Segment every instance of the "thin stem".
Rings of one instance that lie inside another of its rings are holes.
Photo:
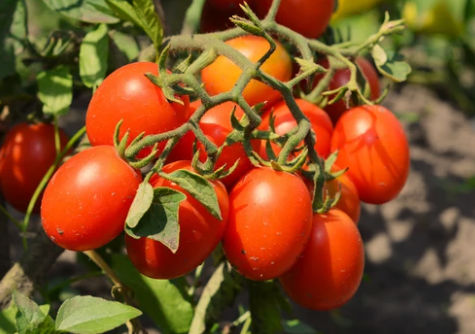
[[[53,120],[54,128],[55,146],[57,156],[60,155],[61,151],[60,132],[59,133],[58,117],[55,115]]]
[[[193,296],[195,292],[197,287],[199,286],[199,282],[204,268],[204,263],[203,263],[195,269],[194,281],[193,285],[189,288],[188,293],[191,296]]]
[[[267,15],[266,14],[265,20],[270,22],[275,21],[275,18],[278,10],[280,6],[281,0],[274,0],[272,3]]]

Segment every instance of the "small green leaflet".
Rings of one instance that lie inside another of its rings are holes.
[[[123,33],[119,31],[114,31],[111,36],[112,39],[115,45],[125,56],[130,63],[138,56],[140,51],[137,43],[133,37],[127,34]]]
[[[17,291],[13,291],[13,301],[17,308],[18,308],[18,312],[16,314],[16,324],[19,334],[29,333],[38,328],[47,318],[47,314],[43,313],[38,305],[27,297]]]
[[[73,79],[68,67],[64,65],[60,65],[57,67],[47,71],[40,72],[37,77],[39,90],[38,95],[40,100],[43,104],[43,112],[46,114],[58,116],[66,114],[72,101],[72,93]]]
[[[108,301],[104,299],[90,296],[78,296],[67,300],[62,304],[58,312],[56,323],[56,329],[62,331],[66,331],[74,333],[89,334],[102,333],[113,329],[123,324],[129,320],[139,316],[143,313],[136,308],[113,301]]]
[[[281,315],[278,298],[281,295],[278,287],[274,281],[257,282],[249,281],[250,310],[252,319],[251,328],[251,332],[254,334],[258,334],[277,333],[283,330]]]
[[[133,0],[133,6],[137,17],[139,21],[140,26],[151,39],[154,45],[157,50],[159,49],[162,43],[163,33],[163,29],[161,21],[155,10],[154,4],[152,0]]]
[[[79,71],[81,79],[85,86],[89,88],[96,87],[104,80],[107,69],[107,63],[109,51],[109,44],[108,29],[106,24],[100,24],[96,29],[86,34],[81,44],[79,54]]]
[[[154,197],[154,190],[150,183],[145,181],[140,184],[135,197],[129,210],[126,220],[126,225],[130,228],[135,228],[139,223],[142,218],[149,209],[152,204]]]
[[[296,319],[292,320],[287,320],[283,321],[283,325],[284,333],[289,334],[318,334],[319,332],[308,325]]]
[[[10,306],[0,311],[0,334],[12,334],[17,332],[16,326],[16,322],[15,317],[17,313],[18,309],[14,303],[11,303]]]
[[[383,48],[376,44],[372,51],[372,55],[374,59],[379,72],[386,77],[396,82],[404,82],[411,71],[411,67],[405,60],[404,56],[400,54],[396,53],[392,51],[385,52]]]
[[[186,195],[174,189],[162,187],[158,187],[153,190],[153,200],[151,205],[148,210],[144,213],[139,222],[137,222],[137,218],[132,219],[131,222],[135,227],[126,226],[125,230],[132,238],[146,237],[160,242],[168,248],[174,253],[178,250],[179,242],[180,227],[178,217],[179,207],[180,203],[186,199]],[[143,211],[141,208],[139,211]]]
[[[128,1],[124,0],[105,0],[108,6],[109,6],[116,16],[125,21],[128,21],[132,23],[137,26],[142,27],[141,22],[137,16],[135,12],[134,8]]]
[[[104,0],[43,0],[44,3],[53,10],[67,17],[77,20],[90,23],[116,23],[120,21],[117,18],[113,16],[113,12],[109,8]]]

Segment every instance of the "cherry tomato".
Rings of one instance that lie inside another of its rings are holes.
[[[281,24],[309,38],[313,38],[314,39],[320,37],[328,26],[334,10],[335,4],[335,0],[282,0],[276,16],[276,21]],[[258,16],[262,18],[265,17],[269,10],[273,0],[259,0],[255,2],[254,7]]]
[[[361,106],[352,109],[343,114],[335,128],[332,139],[332,151],[340,150],[335,164],[343,168],[349,167],[347,174],[355,184],[360,198],[363,202],[374,204],[383,204],[396,197],[403,187],[408,177],[410,162],[408,142],[402,126],[396,117],[388,110],[381,106]]]
[[[306,248],[296,264],[279,279],[286,292],[295,302],[304,307],[315,310],[329,310],[340,307],[349,301],[357,291],[363,275],[364,263],[364,249],[360,234],[355,224],[346,214],[339,210],[333,209],[325,214],[314,214],[311,235]]]
[[[16,209],[20,211],[25,212],[34,193],[47,171],[52,166],[56,159],[55,136],[54,126],[50,124],[42,123],[31,125],[24,123],[20,123],[12,128],[6,135],[5,139],[0,151],[0,189],[5,199]],[[61,151],[65,147],[69,139],[63,130],[59,130]],[[40,210],[41,196],[36,203],[33,212],[38,213]]]
[[[155,85],[144,75],[148,72],[158,76],[158,65],[150,62],[139,62],[129,64],[120,68],[108,76],[98,88],[92,98],[87,111],[86,120],[86,126],[88,138],[93,146],[104,145],[113,145],[113,137],[117,123],[123,119],[120,134],[121,138],[128,129],[130,132],[129,143],[141,133],[145,131],[145,135],[158,134],[175,129],[185,122],[189,106],[189,99],[186,95],[182,99],[184,105],[174,102],[169,103],[161,89]],[[143,157],[151,152],[151,148],[146,148],[139,153],[139,157]],[[166,142],[162,142],[158,147],[162,150]]]
[[[45,190],[41,208],[42,225],[49,238],[58,245],[68,250],[81,251],[96,249],[108,243],[120,234],[123,229],[128,212],[142,178],[140,173],[132,168],[118,156],[114,148],[110,146],[97,146],[81,152],[74,156],[58,169]]]
[[[230,60],[224,56],[220,56],[210,65],[201,71],[201,77],[207,91],[211,96],[230,91],[235,85],[242,72],[242,70]],[[264,72],[281,81],[287,81],[291,78],[292,72],[292,68],[290,56],[280,43],[276,41],[277,47],[274,52],[261,67]],[[248,58],[251,62],[255,63],[269,50],[270,46],[268,42],[262,37],[248,35],[228,40],[226,43],[237,50]],[[280,93],[265,84],[255,80],[251,80],[242,93],[245,100],[252,106],[267,101],[268,106],[280,98]]]
[[[142,274],[155,279],[170,279],[182,276],[192,271],[206,259],[216,247],[223,236],[229,212],[229,199],[224,185],[218,181],[211,182],[216,193],[223,220],[222,221],[212,216],[203,205],[176,184],[159,177],[153,177],[150,183],[155,187],[167,187],[181,191],[186,194],[187,199],[180,203],[179,214],[180,234],[178,251],[174,254],[160,242],[147,238],[134,239],[126,234],[126,243],[128,255],[134,265]],[[164,166],[163,171],[169,173],[179,169],[184,169],[193,171],[190,161],[179,161]]]
[[[240,10],[240,5],[245,3],[246,2],[251,6],[253,1],[249,0],[243,1],[245,0],[207,0],[206,3],[208,3],[215,8],[219,9],[226,12],[234,12],[232,11]]]
[[[238,182],[230,194],[230,211],[228,225],[222,242],[227,259],[240,274],[250,279],[260,281],[276,278],[288,270],[297,260],[303,251],[308,239],[312,223],[312,205],[309,193],[304,183],[298,176],[283,172],[275,171],[266,167],[253,169]]]
[[[235,27],[234,23],[231,22],[230,19],[233,15],[237,15],[241,17],[246,17],[239,5],[244,3],[244,0],[235,0],[223,1],[213,0],[209,0],[205,2],[201,15],[200,26],[200,33],[208,33],[212,32],[221,31]]]
[[[310,120],[312,127],[316,134],[317,140],[314,148],[320,156],[326,158],[330,152],[330,146],[333,129],[332,123],[328,115],[320,108],[313,104],[301,99],[296,99],[297,104],[306,117]],[[275,119],[274,125],[276,133],[283,136],[297,126],[297,124],[288,107],[284,100],[274,106],[271,110],[267,111],[262,117],[262,122],[258,129],[269,130],[269,123],[272,112]],[[267,159],[266,146],[266,141],[261,141],[261,146],[259,154],[263,157]],[[281,150],[278,145],[272,144],[276,156]]]

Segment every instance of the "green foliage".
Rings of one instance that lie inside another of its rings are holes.
[[[105,0],[84,0],[80,1],[76,0],[43,0],[44,3],[53,10],[69,18],[90,23],[117,23],[119,20],[115,17],[106,4]]]
[[[53,69],[41,72],[37,75],[38,85],[38,96],[43,104],[43,112],[48,115],[53,115],[58,116],[66,114],[69,110],[72,100],[72,92],[73,80],[69,68],[63,65],[60,65]]]
[[[86,87],[93,88],[91,87],[96,87],[104,80],[107,69],[107,63],[109,51],[109,42],[107,25],[101,23],[97,28],[97,29],[87,33],[82,42],[79,53],[79,70],[82,81]]]

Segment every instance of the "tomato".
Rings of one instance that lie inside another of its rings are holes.
[[[58,245],[68,250],[81,251],[96,249],[108,243],[120,234],[124,227],[126,217],[142,178],[140,173],[132,168],[118,156],[114,148],[110,146],[97,146],[81,152],[74,156],[58,169],[46,188],[41,208],[42,225],[49,238]]]
[[[128,129],[130,132],[129,143],[141,133],[145,131],[145,135],[158,134],[175,129],[185,122],[189,106],[189,98],[185,96],[182,99],[184,106],[174,102],[168,102],[162,90],[144,76],[148,72],[158,76],[158,65],[150,62],[138,62],[129,64],[120,68],[108,76],[98,88],[92,98],[87,111],[86,120],[86,126],[88,138],[93,146],[104,145],[113,145],[113,137],[117,123],[123,119],[120,135],[122,137]],[[139,153],[139,157],[143,157],[151,152],[151,148],[146,148]],[[158,146],[161,150],[165,145],[165,141]]]
[[[201,76],[202,80],[208,93],[213,96],[222,93],[230,91],[234,87],[242,72],[240,68],[230,60],[224,56],[220,56],[210,65],[201,71]],[[277,47],[274,52],[261,67],[264,72],[283,82],[287,81],[291,78],[292,72],[291,58],[282,45],[276,40]],[[262,37],[250,35],[236,38],[227,41],[226,43],[237,50],[248,58],[251,62],[255,63],[269,50],[270,46],[268,42]],[[242,93],[245,100],[252,106],[267,101],[268,106],[280,98],[280,93],[265,84],[255,80],[251,80]]]
[[[201,15],[200,24],[200,33],[207,33],[225,30],[235,27],[234,23],[231,22],[230,19],[233,15],[237,15],[241,17],[246,17],[239,5],[245,2],[242,0],[230,0],[226,1],[216,0],[209,0],[205,2]]]
[[[380,0],[360,0],[356,1],[352,0],[339,0],[338,5],[337,11],[333,14],[332,20],[335,21],[345,17],[351,16],[357,14],[362,13],[371,9],[377,5],[382,1]]]
[[[363,275],[364,265],[364,249],[362,240],[356,225],[346,214],[339,210],[333,209],[324,214],[314,214],[311,235],[306,248],[296,264],[279,279],[284,290],[295,302],[304,307],[315,310],[329,310],[340,307],[349,301],[357,291]]]
[[[182,276],[192,271],[206,259],[216,247],[222,238],[228,218],[229,210],[229,199],[224,185],[218,181],[211,182],[216,193],[223,220],[219,220],[211,215],[203,205],[176,184],[159,177],[153,177],[150,183],[155,187],[167,187],[181,191],[186,194],[187,199],[179,204],[179,221],[180,229],[179,246],[177,251],[174,255],[168,248],[161,243],[148,238],[134,239],[126,234],[126,243],[128,255],[134,265],[142,274],[155,279],[170,279]],[[163,171],[169,173],[179,169],[184,169],[193,171],[190,161],[179,161],[164,166]]]
[[[357,57],[355,61],[365,78],[369,84],[371,93],[370,97],[373,101],[379,98],[381,89],[378,74],[373,65],[365,58],[361,57]],[[337,70],[327,90],[334,90],[348,83],[352,72],[348,69]],[[348,109],[344,100],[343,99],[331,105],[328,105],[324,108],[327,112],[334,123],[335,124],[344,112]],[[317,62],[326,68],[330,67],[327,58]],[[314,86],[320,81],[323,76],[317,76],[315,79]],[[332,99],[334,95],[329,98]]]
[[[335,7],[335,0],[282,0],[276,16],[276,21],[281,24],[305,36],[306,37],[315,39],[321,36],[327,27],[329,23]],[[274,0],[257,0],[254,5],[257,15],[262,18],[265,17],[273,1]]]
[[[228,224],[223,240],[224,251],[228,260],[240,274],[250,279],[261,281],[276,278],[288,270],[297,260],[303,251],[308,239],[312,223],[312,205],[310,195],[304,183],[298,176],[284,172],[275,171],[266,167],[253,169],[240,180],[230,193],[230,211]]]
[[[246,2],[250,5],[252,5],[252,0],[245,0],[247,1],[241,0],[207,0],[206,3],[214,7],[223,11],[230,12],[232,12],[240,9],[240,5],[245,3]]]
[[[381,106],[361,106],[352,109],[343,114],[335,128],[332,139],[332,151],[340,150],[335,164],[343,168],[350,167],[347,173],[355,185],[361,200],[367,203],[376,204],[386,203],[398,195],[407,180],[410,165],[409,148],[408,142],[402,126],[396,117],[388,110]]]
[[[297,104],[306,117],[310,120],[313,129],[318,137],[314,148],[320,156],[326,158],[330,152],[330,146],[333,127],[331,120],[327,114],[320,108],[313,104],[301,99],[296,99]],[[275,119],[274,125],[276,133],[283,136],[297,126],[297,124],[288,107],[284,100],[274,106],[271,110],[267,111],[262,117],[262,122],[258,129],[268,130],[269,126],[270,116],[272,112]],[[262,141],[259,154],[263,157],[267,158],[266,149],[266,141]],[[280,147],[274,144],[272,146],[276,155],[281,151]]]
[[[54,126],[50,124],[42,123],[31,125],[24,123],[20,123],[12,128],[6,135],[5,139],[0,151],[0,189],[5,199],[16,209],[20,211],[25,212],[34,193],[47,171],[52,166],[56,159],[55,136]],[[64,149],[69,139],[63,130],[59,130],[61,149]],[[35,206],[33,212],[37,213],[40,209],[41,196]]]

